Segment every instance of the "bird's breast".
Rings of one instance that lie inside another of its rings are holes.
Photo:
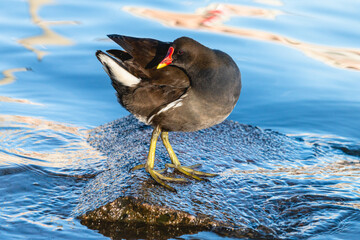
[[[210,127],[223,121],[231,112],[235,104],[225,106],[222,104],[213,103],[201,98],[195,94],[195,92],[190,90],[179,99],[168,104],[159,110],[159,111],[148,118],[148,123],[154,126],[158,125],[165,131],[181,131],[188,132],[195,131]]]

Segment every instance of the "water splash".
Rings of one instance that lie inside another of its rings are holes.
[[[128,170],[138,164],[145,162],[150,136],[152,129],[141,124],[130,116],[97,128],[90,132],[89,143],[108,157],[106,164],[108,169],[89,182],[82,194],[79,204],[75,210],[76,216],[97,208],[120,197],[134,197],[150,205],[164,206],[196,216],[203,214],[210,216],[225,229],[214,228],[213,231],[223,234],[227,232],[229,236],[256,238],[270,237],[287,239],[292,238],[307,237],[328,231],[336,231],[336,227],[352,218],[360,216],[359,202],[360,198],[358,190],[360,186],[357,180],[360,176],[360,160],[358,156],[348,155],[334,147],[341,139],[312,136],[288,136],[272,131],[228,121],[208,129],[192,133],[171,133],[170,138],[182,164],[187,165],[198,163],[202,164],[202,170],[209,172],[216,172],[221,175],[208,182],[193,182],[183,185],[172,185],[178,190],[177,194],[170,193],[154,183],[144,171],[129,174]],[[162,168],[165,162],[169,161],[165,148],[160,145],[157,150],[158,168]],[[102,229],[103,234],[107,235],[106,229]],[[347,148],[346,143],[342,143],[343,148]]]

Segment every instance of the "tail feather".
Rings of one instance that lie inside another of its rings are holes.
[[[149,38],[138,38],[121,35],[116,34],[107,35],[108,37],[123,48],[129,55],[133,57],[134,62],[135,62],[144,69],[148,69],[156,67],[166,55],[168,50],[170,46],[170,43],[164,42]]]
[[[112,49],[110,50],[106,50],[107,53],[112,56],[118,59],[119,59],[124,62],[125,61],[129,60],[133,58],[130,54],[124,51],[116,49]]]
[[[125,86],[129,87],[133,87],[140,83],[141,79],[135,76],[129,72],[123,62],[120,61],[109,56],[100,50],[96,52],[96,56],[98,59],[102,64],[104,69],[111,79],[120,83]]]

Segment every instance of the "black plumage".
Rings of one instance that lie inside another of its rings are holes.
[[[108,35],[112,40],[121,46],[124,50],[108,50],[107,54],[99,50],[95,54],[112,80],[113,86],[117,92],[119,103],[142,122],[155,127],[152,139],[159,136],[162,131],[167,136],[167,131],[194,131],[213,126],[221,122],[230,114],[237,102],[241,91],[241,77],[239,69],[231,57],[222,51],[211,49],[188,37],[181,37],[172,42],[164,42],[147,38],[139,38],[117,35]],[[151,161],[149,152],[148,162],[144,166],[157,181],[166,187],[171,188],[154,177],[149,166]],[[196,171],[198,175],[208,176],[211,175]],[[180,164],[170,156],[173,164]],[[170,155],[173,151],[167,147]],[[159,176],[159,172],[154,175]]]

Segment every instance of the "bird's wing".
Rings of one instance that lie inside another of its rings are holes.
[[[160,69],[156,69],[157,65],[161,62],[166,55],[170,44],[153,39],[143,38],[136,38],[118,35],[109,35],[109,38],[119,44],[125,51],[112,49],[107,51],[114,61],[117,61],[119,65],[132,75],[140,79],[139,83],[130,86],[125,86],[122,82],[111,76],[113,86],[117,92],[119,102],[128,110],[135,115],[145,117],[149,117],[150,114],[158,109],[178,99],[186,92],[190,85],[190,81],[187,75],[179,68],[170,66]]]
[[[183,70],[176,67],[171,66],[161,69],[156,69],[157,65],[164,59],[170,46],[170,43],[160,41],[148,38],[137,38],[119,35],[110,35],[108,37],[121,46],[126,51],[114,50],[108,50],[107,52],[113,56],[122,60],[127,67],[129,72],[137,77],[141,78],[144,81],[148,81],[153,85],[161,85],[172,86],[176,88],[186,88],[190,86],[190,80]]]

